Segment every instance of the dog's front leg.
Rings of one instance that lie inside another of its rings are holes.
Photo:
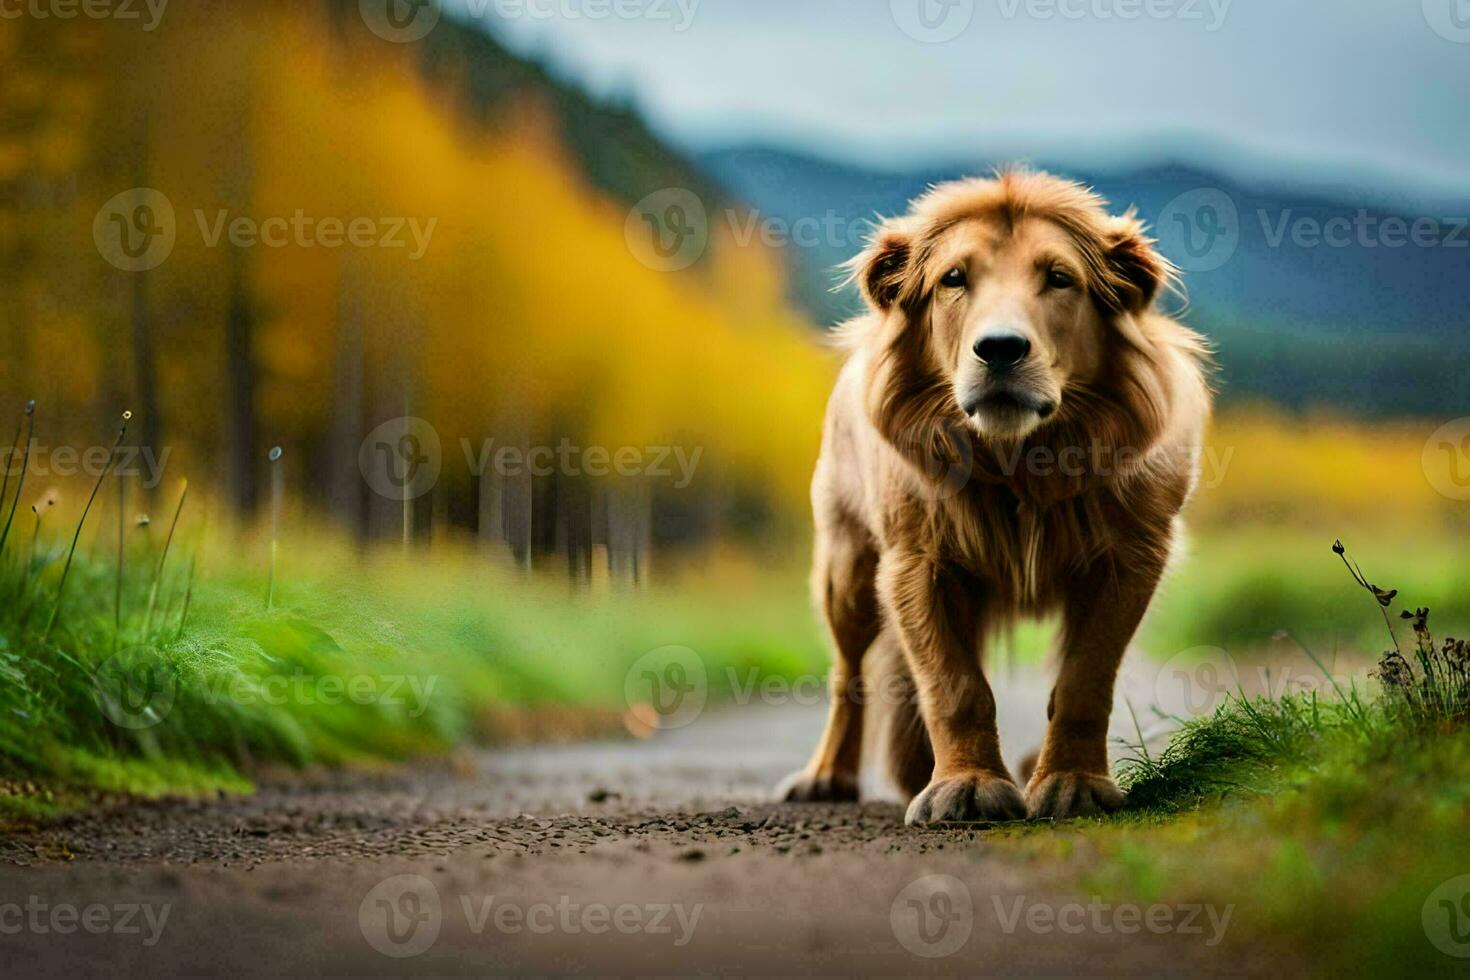
[[[1162,561],[1143,560],[1130,565],[1102,564],[1073,583],[1064,605],[1062,660],[1048,710],[1049,722],[1044,744],[1026,791],[1028,813],[1035,818],[1062,818],[1111,812],[1121,806],[1124,795],[1110,776],[1106,741],[1116,676],[1121,660],[1150,602],[1162,572]]]
[[[905,822],[919,825],[952,821],[989,821],[1025,818],[1024,800],[1001,758],[994,696],[981,668],[978,644],[984,599],[968,576],[919,553],[898,551],[885,555],[880,568],[880,587],[883,604],[897,626],[918,691],[920,709],[932,743],[935,765],[929,785],[910,803]]]
[[[807,766],[783,780],[777,789],[777,799],[794,802],[858,800],[864,715],[862,661],[881,629],[881,615],[875,590],[877,554],[870,544],[853,533],[851,527],[820,527],[814,573],[815,585],[834,642],[835,652],[830,679],[829,715],[824,734]]]

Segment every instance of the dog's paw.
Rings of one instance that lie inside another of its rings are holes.
[[[774,795],[778,801],[810,803],[817,802],[856,802],[859,798],[858,782],[854,776],[840,773],[832,773],[816,775],[804,770],[790,774],[779,783]]]
[[[1121,807],[1125,794],[1112,779],[1104,775],[1079,772],[1053,772],[1032,779],[1026,791],[1026,803],[1029,816],[1034,819],[1063,819],[1086,816],[1095,816],[1113,812]]]
[[[995,822],[1026,819],[1026,807],[1018,787],[1011,780],[986,773],[976,772],[932,781],[909,805],[905,819],[906,825],[917,826],[954,822]]]

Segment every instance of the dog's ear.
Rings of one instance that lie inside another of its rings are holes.
[[[1155,241],[1145,234],[1142,224],[1131,211],[1126,215],[1110,220],[1105,239],[1106,258],[1112,289],[1117,298],[1117,313],[1138,313],[1147,310],[1163,287],[1173,282],[1177,273],[1173,265],[1155,249]]]
[[[893,219],[885,222],[878,228],[867,247],[848,264],[850,280],[856,282],[862,295],[872,308],[880,312],[886,312],[892,308],[902,291],[912,259],[914,237],[911,223],[903,219]]]

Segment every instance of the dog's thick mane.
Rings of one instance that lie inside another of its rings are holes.
[[[1012,584],[1014,598],[1022,605],[1042,604],[1041,582],[1132,540],[1166,539],[1168,535],[1116,535],[1119,508],[1145,524],[1170,521],[1182,501],[1170,488],[1183,467],[1161,443],[1170,423],[1179,371],[1199,372],[1209,356],[1200,336],[1152,309],[1155,296],[1175,283],[1174,269],[1154,251],[1135,216],[1110,217],[1101,198],[1080,185],[1041,173],[1011,170],[987,180],[969,180],[937,187],[915,202],[908,216],[884,224],[849,269],[875,311],[841,328],[842,343],[868,355],[867,414],[883,438],[913,468],[908,477],[922,482],[964,466],[971,477],[957,493],[932,495],[923,511],[923,534],[940,553],[983,554],[987,565]],[[1104,372],[1087,384],[1069,384],[1058,416],[1019,443],[981,439],[965,421],[931,346],[930,330],[921,328],[938,273],[930,259],[939,234],[958,222],[977,217],[991,219],[1006,232],[1026,217],[1050,220],[1071,235],[1085,264],[1088,293],[1108,324]],[[1045,474],[1032,471],[1027,459],[1056,459],[1068,449],[1088,454],[1079,474],[1052,465]]]

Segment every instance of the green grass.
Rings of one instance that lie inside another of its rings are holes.
[[[0,779],[32,779],[65,800],[68,788],[146,794],[246,791],[258,765],[376,765],[443,752],[464,741],[515,735],[538,710],[554,714],[569,735],[616,727],[629,704],[624,682],[630,667],[647,652],[670,645],[694,649],[704,669],[709,697],[718,703],[750,673],[795,676],[825,669],[825,647],[798,576],[782,573],[775,582],[717,577],[676,590],[575,592],[555,574],[528,578],[452,545],[404,554],[397,549],[360,554],[329,535],[313,536],[304,528],[283,542],[272,609],[265,608],[269,544],[247,538],[216,542],[200,553],[198,574],[190,575],[191,539],[167,565],[147,630],[151,581],[163,539],[133,528],[125,564],[121,630],[115,622],[116,555],[104,551],[110,535],[89,526],[82,539],[98,541],[98,551],[78,551],[52,633],[46,636],[70,539],[43,537],[34,555],[12,541],[0,577]],[[190,594],[187,621],[180,629],[186,590]]]
[[[1243,527],[1207,529],[1192,535],[1176,567],[1166,579],[1141,632],[1138,644],[1156,658],[1165,659],[1180,651],[1204,645],[1223,648],[1235,655],[1271,648],[1287,633],[1327,658],[1340,651],[1373,657],[1384,643],[1382,618],[1355,588],[1330,548],[1334,536],[1282,528]],[[1363,527],[1343,536],[1375,580],[1433,609],[1438,628],[1453,635],[1470,636],[1470,557],[1452,535],[1409,534]]]
[[[1135,800],[1126,814],[1078,828],[1085,845],[1073,846],[1071,857],[1058,857],[1063,834],[1048,840],[1044,832],[1028,831],[1020,848],[1052,865],[1062,863],[1061,878],[1078,892],[1152,902],[1234,904],[1230,941],[1236,947],[1286,950],[1314,975],[1438,976],[1462,963],[1440,952],[1427,938],[1421,917],[1433,891],[1448,880],[1470,872],[1470,840],[1464,832],[1470,814],[1470,732],[1415,735],[1399,732],[1386,741],[1364,741],[1355,732],[1330,725],[1315,735],[1303,735],[1293,708],[1282,721],[1285,750],[1280,756],[1259,741],[1242,754],[1241,732],[1254,725],[1236,707],[1198,730],[1192,746],[1135,789],[1151,789],[1148,799]],[[1204,745],[1231,747],[1222,758]],[[1217,726],[1225,730],[1206,737],[1202,729]]]
[[[1439,885],[1470,870],[1470,732],[1462,728],[1411,728],[1395,722],[1381,706],[1371,705],[1362,720],[1336,706],[1299,696],[1276,702],[1230,701],[1212,718],[1192,724],[1173,741],[1164,757],[1148,764],[1126,763],[1122,775],[1131,792],[1126,814],[1086,829],[1089,860],[1071,863],[1075,884],[1093,894],[1136,896],[1149,901],[1207,902],[1236,905],[1232,940],[1242,946],[1265,944],[1307,955],[1312,972],[1322,975],[1433,975],[1459,964],[1428,941],[1422,920],[1426,903]]]
[[[624,682],[630,665],[650,650],[672,645],[695,649],[705,668],[709,698],[716,704],[754,677],[794,677],[826,671],[826,640],[807,599],[803,558],[742,569],[736,561],[716,561],[717,571],[663,576],[664,586],[641,592],[576,592],[555,572],[528,577],[478,558],[470,547],[445,543],[404,554],[398,547],[362,552],[313,525],[290,522],[282,542],[275,608],[265,611],[270,542],[222,532],[201,543],[196,503],[187,508],[155,599],[150,586],[168,526],[130,527],[121,633],[114,623],[116,510],[106,490],[84,530],[53,636],[45,638],[73,524],[48,513],[33,554],[29,508],[22,506],[0,566],[0,776],[44,776],[53,783],[149,794],[249,788],[249,774],[261,763],[374,765],[443,751],[461,742],[522,731],[527,713],[552,712],[565,734],[586,734],[572,723],[614,725],[625,708]],[[1157,658],[1200,644],[1248,650],[1282,623],[1303,622],[1327,651],[1347,634],[1361,648],[1379,642],[1383,622],[1350,584],[1323,541],[1302,536],[1226,535],[1204,535],[1164,590],[1139,642]],[[166,717],[143,730],[118,726],[99,707],[96,683],[116,651],[132,658],[144,681],[150,663],[169,673],[177,693]],[[1460,562],[1448,544],[1416,549],[1422,565],[1398,564],[1384,581],[1441,599],[1458,587]],[[1012,658],[1021,663],[1040,661],[1053,640],[1050,628],[1027,625],[1015,633]],[[333,682],[345,686],[336,704],[311,696]],[[348,680],[367,685],[369,697],[345,701]],[[187,628],[178,630],[186,587],[191,590]],[[156,612],[143,636],[151,598]]]
[[[1330,697],[1308,694],[1276,698],[1232,696],[1210,716],[1184,723],[1159,754],[1133,745],[1118,764],[1120,782],[1130,794],[1124,812],[1106,820],[1079,821],[1071,834],[1025,829],[1009,839],[1011,852],[1042,863],[1065,889],[1150,902],[1234,905],[1231,940],[1239,948],[1278,949],[1298,960],[1295,965],[1321,975],[1436,975],[1461,964],[1430,941],[1428,930],[1453,912],[1462,931],[1468,899],[1453,893],[1454,907],[1442,906],[1440,887],[1470,869],[1470,672],[1464,643],[1436,643],[1423,616],[1410,613],[1396,649],[1383,657],[1373,689],[1352,687]],[[1373,596],[1355,593],[1374,612]]]

